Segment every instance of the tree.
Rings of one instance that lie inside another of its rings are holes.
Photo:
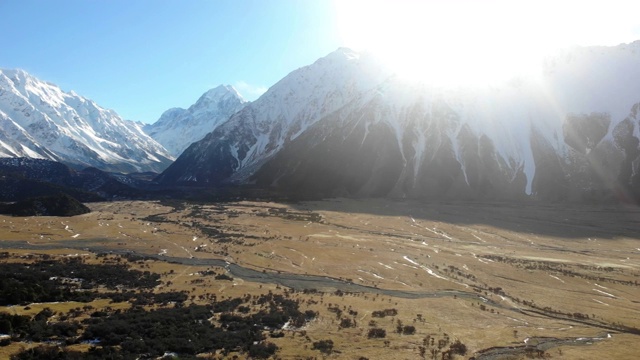
[[[0,333],[3,334],[11,334],[13,330],[13,328],[11,322],[7,319],[1,319],[0,322]]]
[[[416,330],[417,329],[413,326],[409,325],[405,325],[402,329],[402,334],[405,335],[411,335],[415,334]]]
[[[318,350],[323,353],[328,355],[332,353],[334,344],[332,340],[328,339],[330,340],[321,340],[313,343],[313,348],[314,350]]]
[[[467,351],[467,349],[466,345],[460,342],[460,340],[457,340],[450,345],[450,350],[455,354],[462,355],[462,356],[466,355]]]
[[[386,336],[386,330],[379,328],[370,328],[368,332],[368,338],[385,338]]]

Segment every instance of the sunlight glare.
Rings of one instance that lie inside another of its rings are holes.
[[[618,45],[610,34],[631,33],[633,29],[624,29],[624,19],[628,12],[615,10],[615,1],[607,4],[607,9],[614,9],[615,17],[607,15],[613,11],[576,1],[503,1],[499,0],[479,1],[422,1],[343,0],[334,2],[339,30],[345,46],[373,53],[399,76],[443,86],[454,85],[481,85],[505,81],[517,76],[533,76],[540,73],[540,65],[545,55],[561,47],[576,45]]]

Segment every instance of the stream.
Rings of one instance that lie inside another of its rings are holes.
[[[209,266],[224,267],[232,276],[251,282],[270,284],[276,284],[297,290],[340,291],[347,293],[362,293],[377,294],[408,299],[458,297],[478,301],[496,307],[526,314],[518,308],[504,305],[485,298],[476,293],[448,289],[428,292],[407,291],[377,288],[329,277],[269,271],[260,271],[241,266],[221,259],[212,259],[176,257],[154,254],[138,253],[130,250],[116,249],[100,246],[93,246],[87,243],[69,240],[50,245],[35,245],[22,241],[0,241],[0,249],[27,249],[36,250],[68,248],[99,253],[131,254],[179,264],[195,266]],[[525,344],[505,347],[495,347],[477,351],[472,359],[479,360],[495,360],[510,359],[515,356],[530,355],[536,356],[554,347],[587,345],[610,338],[611,334],[605,333],[599,337],[585,338],[555,338],[539,337],[526,339]]]
[[[575,346],[590,345],[596,342],[605,340],[611,337],[609,333],[604,333],[596,337],[564,338],[538,337],[524,339],[525,344],[521,345],[504,347],[495,347],[477,351],[471,359],[478,360],[503,360],[512,359],[515,357],[526,356],[535,357],[539,356],[546,351],[559,346]]]
[[[176,257],[154,254],[140,253],[134,251],[101,246],[94,246],[86,242],[67,240],[51,244],[36,245],[23,241],[0,241],[0,249],[13,249],[46,250],[68,248],[96,253],[131,254],[173,263],[195,266],[210,266],[223,267],[233,276],[246,281],[268,284],[276,284],[300,291],[313,289],[325,292],[339,290],[346,293],[370,293],[408,299],[452,297],[456,296],[479,301],[495,307],[518,311],[519,309],[502,305],[485,298],[475,293],[456,290],[442,290],[431,292],[419,292],[388,289],[382,289],[324,276],[300,274],[270,271],[259,271],[220,259],[215,259],[180,257]]]

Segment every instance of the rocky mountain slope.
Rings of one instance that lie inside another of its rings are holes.
[[[380,82],[390,74],[371,57],[360,58],[360,54],[347,49],[340,49],[308,66],[295,70],[270,88],[265,94],[236,113],[226,122],[218,127],[198,142],[193,144],[177,159],[177,163],[169,168],[158,177],[159,182],[168,183],[214,184],[224,182],[245,182],[251,174],[278,152],[288,143],[302,134],[311,126],[328,114],[342,107],[359,94],[375,88]]]
[[[74,198],[66,194],[58,194],[49,196],[33,198],[19,201],[15,203],[9,204],[0,203],[0,214],[8,214],[14,216],[74,216],[89,213],[90,209]]]
[[[242,98],[234,88],[228,85],[221,85],[208,91],[201,96],[198,101],[187,109],[173,108],[168,110],[154,123],[143,127],[144,131],[168,150],[172,156],[177,157],[192,143],[202,139],[205,135],[213,130],[246,105],[246,101]]]
[[[104,109],[92,101],[72,92],[65,92],[55,85],[40,80],[21,70],[8,70],[0,69],[0,157],[25,157],[49,159],[63,162],[78,167],[92,166],[107,171],[132,172],[153,171],[159,172],[167,167],[173,158],[163,147],[143,132],[140,126],[130,121],[124,120],[113,111]]]
[[[639,122],[640,84],[640,42],[612,47],[572,48],[548,58],[539,77],[523,78],[492,86],[469,88],[443,88],[397,78],[369,56],[342,48],[311,65],[294,71],[199,142],[192,145],[157,179],[167,184],[194,184],[251,183],[322,195],[380,196],[467,199],[521,199],[529,197],[547,200],[632,199],[640,194]]]
[[[95,168],[86,168],[82,170],[75,170],[62,163],[50,160],[30,158],[0,158],[0,202],[13,202],[35,197],[50,196],[62,193],[67,194],[81,201],[87,202],[108,200],[122,198],[138,198],[144,196],[149,183],[117,173],[108,173]]]

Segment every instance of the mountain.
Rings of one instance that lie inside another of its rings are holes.
[[[200,141],[193,144],[184,151],[175,164],[171,166],[158,177],[158,181],[168,184],[216,184],[224,181],[243,182],[256,170],[285,145],[303,133],[311,126],[328,114],[342,107],[358,94],[375,88],[379,82],[390,74],[371,57],[360,58],[360,54],[343,48],[317,61],[313,64],[294,71],[274,85],[262,96],[236,113],[227,121],[208,134]]]
[[[41,81],[22,70],[10,70],[0,69],[0,157],[26,157],[47,159],[64,162],[77,167],[91,166],[107,171],[132,172],[152,171],[159,172],[168,166],[174,158],[163,147],[143,132],[139,124],[124,120],[113,111],[104,109],[92,101],[71,92],[65,92],[53,84]]]
[[[148,183],[130,177],[126,175],[108,173],[95,168],[88,168],[78,171],[62,163],[50,160],[33,158],[0,158],[0,202],[11,202],[24,200],[35,197],[51,196],[64,193],[84,202],[101,201],[122,198],[141,198],[148,189]]]
[[[442,199],[513,199],[567,200],[638,199],[640,195],[640,42],[611,47],[582,47],[567,49],[547,58],[537,77],[520,77],[504,83],[482,87],[435,87],[426,82],[409,81],[396,77],[368,55],[341,49],[306,67],[294,71],[199,142],[193,144],[156,179],[166,184],[214,185],[228,183],[253,183],[314,195],[385,196]]]
[[[0,204],[0,213],[23,217],[26,216],[74,216],[89,213],[90,209],[71,196],[64,194],[55,194],[57,195],[33,198],[22,200],[12,204]]]
[[[173,108],[165,111],[155,123],[144,127],[143,130],[150,136],[165,147],[175,157],[179,156],[190,144],[199,140],[229,118],[232,115],[244,107],[247,103],[231,85],[221,85],[208,91],[201,96],[198,101],[187,109]]]

